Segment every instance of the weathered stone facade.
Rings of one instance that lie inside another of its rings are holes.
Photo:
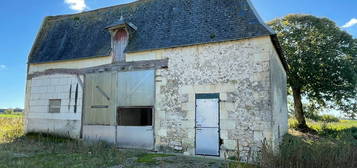
[[[221,148],[221,157],[227,154],[230,155],[237,149],[237,143],[244,160],[250,151],[257,151],[264,138],[270,143],[276,144],[279,139],[272,137],[277,134],[276,123],[283,123],[287,118],[287,113],[286,108],[279,109],[281,114],[273,118],[273,113],[272,89],[275,84],[271,82],[271,74],[277,74],[276,76],[280,77],[282,83],[286,83],[286,75],[282,66],[272,61],[278,57],[269,37],[263,37],[245,40],[201,45],[163,50],[156,53],[159,58],[169,58],[169,68],[166,70],[158,70],[156,77],[156,95],[155,116],[156,148],[159,150],[173,150],[195,155],[195,94],[200,93],[219,93],[221,101],[220,104],[220,137],[223,141]],[[284,91],[275,97],[275,103],[280,102],[279,106],[286,106],[286,97]],[[287,124],[282,124],[279,131],[282,136],[287,130]],[[278,71],[273,66],[278,66]]]
[[[250,160],[249,156],[258,150],[264,140],[277,147],[282,135],[287,132],[286,73],[287,66],[276,35],[260,18],[249,0],[212,1],[196,0],[146,0],[77,14],[56,16],[46,18],[29,56],[28,78],[26,88],[26,100],[25,107],[27,132],[46,132],[91,140],[100,140],[114,143],[120,147],[133,147],[183,153],[189,155],[201,154],[217,156],[219,147],[220,157],[235,155],[239,149],[241,160]],[[196,137],[200,125],[211,134]],[[200,97],[204,94],[214,96],[214,98]],[[204,152],[197,152],[202,144]],[[113,55],[118,55],[121,59],[115,59]]]
[[[272,120],[273,137],[272,139],[273,143],[273,147],[277,148],[282,139],[283,135],[288,132],[288,125],[287,92],[287,76],[285,71],[280,60],[274,52],[275,51],[272,51],[270,61],[270,71],[271,91],[272,115]]]
[[[136,61],[162,59],[169,59],[168,68],[156,70],[155,81],[155,107],[153,120],[154,126],[155,150],[160,151],[181,152],[188,155],[195,155],[195,116],[196,112],[195,95],[203,93],[220,93],[219,128],[221,142],[220,151],[220,157],[235,155],[239,147],[241,160],[248,160],[249,155],[259,150],[260,145],[264,139],[275,147],[279,144],[280,137],[287,132],[286,74],[269,36],[243,40],[204,44],[191,46],[126,54],[126,61]],[[80,128],[80,110],[77,115],[70,111],[63,111],[59,114],[47,114],[48,100],[52,97],[40,97],[36,98],[36,92],[42,93],[37,87],[44,87],[51,91],[45,95],[50,96],[52,93],[63,100],[63,110],[70,104],[67,100],[69,87],[77,78],[72,75],[52,75],[32,79],[28,81],[27,102],[27,131],[46,131],[63,134],[71,131],[70,136],[79,138]],[[65,67],[72,68],[90,67],[110,62],[110,57],[97,60],[87,60],[79,61],[81,64],[71,63],[42,64],[30,66],[30,72],[40,72],[54,67],[59,68]],[[85,126],[84,129],[103,140],[114,143],[115,139],[115,125],[104,131],[105,135],[100,135]],[[66,124],[74,121],[74,127],[68,128]],[[41,109],[36,110],[36,103],[40,103]],[[46,84],[46,79],[53,83]],[[92,64],[82,64],[82,62],[88,62]],[[58,88],[62,84],[67,87]],[[77,107],[83,107],[81,102]]]

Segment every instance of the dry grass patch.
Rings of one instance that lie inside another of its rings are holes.
[[[24,125],[23,118],[21,117],[8,117],[0,116],[0,144],[3,143],[8,143],[24,135],[24,128],[23,123]]]

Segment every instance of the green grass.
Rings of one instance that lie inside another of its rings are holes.
[[[33,134],[24,135],[23,126],[23,119],[20,117],[0,117],[0,168],[12,168],[16,167],[23,168],[30,168],[34,167],[39,168],[49,168],[47,167],[56,168],[68,167],[79,168],[88,168],[107,167],[119,164],[123,162],[123,156],[131,156],[131,154],[125,153],[109,145],[103,143],[89,144],[83,142],[65,138],[47,135]]]
[[[262,150],[261,163],[260,163],[262,168],[272,168],[270,167],[279,168],[321,168],[319,167],[328,168],[354,168],[357,164],[357,150],[356,139],[353,140],[349,139],[335,139],[331,138],[315,137],[312,135],[300,134],[302,135],[289,134],[284,137],[284,141],[280,147],[280,152],[274,154],[268,144],[264,146],[266,147]]]
[[[258,168],[258,166],[250,164],[241,163],[235,162],[230,162],[228,167],[231,168]]]
[[[355,120],[342,120],[339,122],[333,122],[329,123],[325,122],[316,122],[311,120],[307,120],[307,125],[311,128],[317,130],[321,130],[322,128],[326,126],[331,129],[337,130],[339,131],[352,128],[357,127],[357,121]],[[290,119],[289,120],[289,128],[290,128],[294,129],[295,128],[297,124],[297,120],[293,118],[292,118]]]
[[[349,120],[342,120],[339,122],[328,123],[318,122],[311,122],[313,121],[308,122],[308,125],[312,128],[320,131],[325,123],[327,127],[331,129],[334,129],[340,131],[340,130],[349,129],[355,127],[357,127],[357,121]]]
[[[24,136],[9,144],[0,144],[0,167],[3,168],[22,167],[27,168],[27,167],[48,168],[48,167],[55,168],[69,167],[78,168],[87,168],[108,167],[122,163],[124,159],[124,156],[130,155],[108,145],[102,143],[94,144],[87,144],[79,141],[60,139],[62,140],[53,140],[56,138],[37,136],[39,137],[33,136]]]
[[[342,120],[339,122],[328,122],[330,123],[324,122],[316,122],[311,120],[307,120],[307,125],[318,133],[318,135],[326,138],[341,139],[346,139],[348,138],[353,139],[357,139],[357,121],[353,120]],[[296,128],[297,122],[295,119],[289,119],[289,127],[293,129]]]
[[[0,117],[0,168],[64,168],[110,168],[114,166],[122,165],[126,168],[149,167],[174,167],[176,166],[189,167],[193,164],[193,167],[200,167],[200,165],[205,165],[209,162],[217,163],[214,165],[221,165],[225,163],[223,161],[208,159],[199,159],[190,157],[178,156],[174,158],[168,157],[174,155],[146,153],[148,151],[138,150],[127,150],[119,149],[112,145],[100,142],[96,143],[90,143],[79,140],[45,134],[30,134],[24,135],[23,126],[23,119],[18,117],[8,118],[10,117]]]
[[[21,114],[0,114],[0,118],[21,118],[24,116]]]
[[[339,167],[348,168],[354,168],[357,164],[357,121],[343,120],[339,122],[333,122],[329,123],[321,122],[315,122],[310,120],[306,121],[309,127],[316,131],[316,133],[302,133],[295,130],[297,122],[295,119],[290,119],[289,121],[290,131],[284,138],[283,142],[278,153],[273,153],[270,144],[264,144],[261,155],[261,168],[268,168],[272,167],[277,168],[318,168],[316,167],[333,168]]]
[[[207,159],[196,159],[189,157],[184,157],[176,156],[173,158],[166,154],[148,153],[138,150],[121,150],[111,145],[104,143],[97,143],[91,144],[81,141],[55,136],[40,134],[32,134],[24,135],[23,126],[23,119],[20,117],[0,117],[0,168],[11,168],[15,167],[24,168],[45,168],[49,167],[54,168],[60,168],[64,167],[75,168],[95,168],[99,167],[108,168],[117,165],[125,165],[129,159],[134,165],[124,167],[152,167],[176,165],[180,166],[184,164],[188,168],[190,164],[196,167],[201,167],[198,165],[215,165],[216,161]],[[306,134],[291,130],[289,134],[285,136],[279,152],[273,153],[269,144],[264,144],[259,156],[260,168],[303,168],[316,167],[333,168],[338,167],[351,168],[357,166],[357,121],[344,120],[334,123],[328,123],[308,121],[308,125],[316,131],[316,135],[310,134]],[[225,167],[234,168],[257,168],[257,166],[235,162],[225,162]],[[296,122],[295,120],[289,120],[289,125],[293,127]]]
[[[154,164],[158,162],[159,161],[155,159],[158,158],[160,158],[173,156],[175,155],[161,154],[151,153],[148,153],[141,155],[138,159],[137,161],[140,163],[143,163]]]

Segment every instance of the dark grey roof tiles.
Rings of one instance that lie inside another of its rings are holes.
[[[142,0],[137,2],[71,15],[47,17],[39,34],[29,58],[29,63],[38,63],[74,59],[84,58],[109,55],[111,50],[111,44],[110,33],[105,28],[119,20],[123,16],[126,22],[132,22],[138,29],[132,32],[125,52],[133,52],[198,44],[242,39],[275,34],[260,22],[247,0]]]
[[[115,27],[115,26],[127,24],[124,19],[121,19],[116,21],[110,25],[106,26],[106,28],[108,28]]]

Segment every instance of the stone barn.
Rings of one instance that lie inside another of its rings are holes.
[[[25,112],[27,132],[40,132],[63,135],[93,141],[104,141],[115,144],[122,148],[139,148],[160,151],[179,152],[189,155],[199,155],[223,157],[239,150],[243,157],[251,151],[257,151],[263,140],[276,146],[288,129],[287,122],[286,74],[287,66],[275,33],[261,20],[249,0],[141,0],[135,2],[76,14],[46,17],[39,32],[28,59]]]

